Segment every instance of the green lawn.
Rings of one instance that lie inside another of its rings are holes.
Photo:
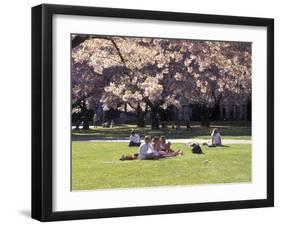
[[[229,121],[224,122],[220,121],[221,122],[212,122],[211,127],[209,128],[200,127],[199,123],[192,123],[192,130],[186,130],[186,126],[181,125],[179,129],[172,129],[171,124],[164,129],[152,130],[148,124],[145,128],[137,128],[136,125],[128,125],[130,124],[123,125],[119,125],[112,128],[103,128],[100,126],[97,128],[92,128],[89,130],[73,130],[72,133],[74,140],[82,137],[92,139],[102,139],[106,138],[109,139],[116,138],[123,139],[128,137],[132,129],[136,129],[141,136],[147,135],[156,136],[165,135],[171,139],[178,138],[210,139],[210,131],[214,128],[218,128],[222,135],[224,139],[240,139],[251,140],[251,126],[250,122],[244,121],[237,121],[233,122]]]
[[[116,188],[144,187],[157,186],[167,186],[182,185],[203,184],[232,183],[251,182],[251,145],[246,144],[232,145],[228,147],[208,148],[203,146],[204,155],[200,155],[192,154],[189,148],[182,144],[173,144],[174,149],[182,149],[185,155],[167,159],[139,161],[141,160],[127,161],[120,161],[119,158],[122,154],[136,153],[139,149],[135,147],[127,147],[127,143],[107,142],[85,142],[72,142],[72,190],[79,190],[101,189]]]

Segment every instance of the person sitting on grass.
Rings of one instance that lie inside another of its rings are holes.
[[[149,136],[145,136],[144,141],[144,142],[139,148],[139,152],[132,155],[122,155],[120,159],[121,160],[134,160],[138,159],[143,160],[158,160],[160,157],[159,153],[155,150],[154,149],[152,144],[151,143],[151,139]]]
[[[129,143],[129,147],[134,146],[140,146],[141,144],[141,140],[139,135],[133,130],[131,132],[130,138],[128,139],[130,139]]]
[[[171,142],[166,142],[166,140],[165,136],[161,136],[160,139],[159,143],[160,151],[161,156],[166,157],[171,157],[179,155],[182,155],[183,153],[180,149],[176,151],[172,150],[171,147]]]
[[[168,153],[163,150],[161,150],[161,148],[160,141],[158,137],[154,137],[152,140],[152,146],[153,150],[157,152],[158,153],[160,158],[171,157],[173,156],[168,155]]]
[[[159,153],[155,150],[154,149],[151,143],[151,138],[149,136],[145,136],[144,141],[144,143],[140,146],[139,151],[138,158],[141,160],[158,160],[160,157]]]
[[[211,144],[208,145],[208,147],[211,147],[222,146],[221,135],[218,129],[216,128],[214,128],[211,134]]]
[[[153,137],[152,142],[152,146],[155,151],[159,152],[161,150],[160,147],[160,141],[158,137]]]

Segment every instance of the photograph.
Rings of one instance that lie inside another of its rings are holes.
[[[71,120],[71,191],[144,188],[183,186],[204,186],[246,183],[252,183],[252,42],[191,39],[156,37],[118,36],[112,35],[71,33],[69,38],[71,74],[71,104],[70,108]]]
[[[42,4],[32,7],[32,155],[31,212],[32,218],[42,221],[51,221],[137,216],[268,207],[274,206],[274,18],[226,15],[216,13],[210,14],[170,11],[65,5]]]

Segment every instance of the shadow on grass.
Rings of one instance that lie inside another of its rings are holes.
[[[218,146],[205,146],[208,148],[212,148],[210,149],[217,148],[228,148],[231,146],[227,145],[220,145]]]
[[[111,128],[105,128],[99,127],[95,128],[91,128],[88,130],[72,130],[72,141],[95,140],[119,140],[128,139],[129,136],[132,129],[136,130],[142,138],[146,135],[155,136],[159,136],[164,135],[170,139],[194,139],[192,138],[201,139],[209,139],[211,132],[213,128],[218,128],[220,132],[225,139],[251,139],[251,126],[249,122],[243,122],[213,122],[210,128],[200,127],[199,123],[193,123],[192,128],[187,130],[182,124],[179,129],[174,129],[170,126],[156,130],[151,130],[150,125],[143,128],[138,128],[134,125],[119,125],[115,127]]]

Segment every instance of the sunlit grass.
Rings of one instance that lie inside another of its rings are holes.
[[[128,147],[126,143],[108,142],[72,142],[72,190],[79,190],[102,189],[160,186],[190,185],[199,184],[235,183],[251,182],[251,145],[246,144],[232,145],[228,147],[211,148],[203,147],[204,155],[200,155],[192,154],[189,148],[184,144],[174,144],[173,149],[180,149],[184,151],[184,155],[178,157],[153,161],[142,161],[138,160],[128,161],[119,161],[121,154],[131,154],[137,152],[139,148],[133,147]]]

